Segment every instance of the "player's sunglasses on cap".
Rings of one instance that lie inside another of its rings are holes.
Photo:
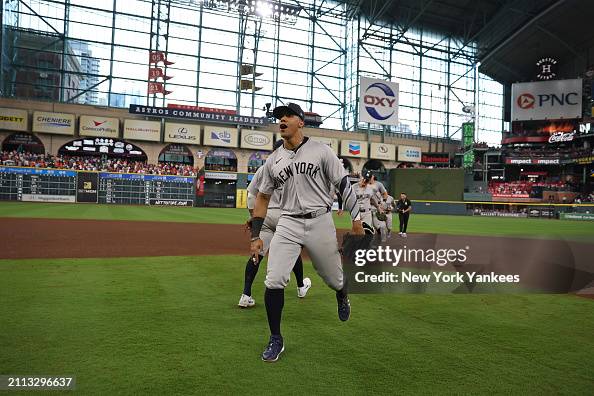
[[[304,121],[304,113],[300,106],[294,103],[289,103],[285,106],[280,106],[276,107],[273,111],[273,116],[277,119],[281,120],[283,116],[288,115],[296,115]]]

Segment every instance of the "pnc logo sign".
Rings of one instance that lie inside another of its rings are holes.
[[[523,93],[519,95],[516,101],[518,107],[525,110],[528,109],[534,109],[535,106],[542,107],[550,107],[572,105],[578,105],[578,92],[570,92],[568,93],[552,93],[538,94],[536,97],[529,93]]]
[[[367,113],[376,120],[381,121],[386,120],[392,116],[396,110],[397,103],[396,102],[396,95],[390,86],[383,83],[377,82],[370,85],[365,92],[363,99]]]
[[[535,99],[533,95],[528,93],[524,93],[519,96],[517,100],[517,104],[520,108],[525,109],[534,108]]]

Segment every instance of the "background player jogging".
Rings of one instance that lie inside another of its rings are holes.
[[[255,305],[255,300],[252,296],[252,286],[261,262],[268,251],[274,233],[280,216],[280,200],[282,188],[274,191],[270,198],[269,205],[263,225],[259,236],[263,243],[263,250],[255,257],[251,256],[246,263],[244,281],[244,289],[239,301],[238,306],[244,308],[248,308]],[[299,298],[304,298],[312,284],[309,278],[303,278],[303,264],[300,254],[296,260],[293,269],[297,284],[297,294]],[[254,175],[247,189],[248,191],[247,205],[251,218],[253,215],[253,210],[261,179],[263,167],[259,167]],[[280,139],[275,143],[273,151],[283,144],[283,140]]]
[[[281,198],[281,215],[270,246],[266,280],[265,302],[270,333],[269,342],[262,355],[263,361],[274,362],[285,349],[280,327],[284,300],[284,290],[288,281],[292,267],[303,246],[307,249],[315,269],[327,285],[336,291],[339,319],[344,322],[350,318],[350,308],[336,235],[336,231],[331,213],[332,199],[332,184],[342,199],[344,209],[350,213],[353,220],[353,233],[363,235],[358,206],[345,170],[334,152],[326,145],[303,136],[304,116],[302,109],[296,103],[274,108],[273,115],[280,120],[279,129],[285,143],[269,156],[265,164],[253,213],[252,228],[251,254],[257,256],[263,247],[263,242],[259,237],[271,196],[275,189],[284,186]]]

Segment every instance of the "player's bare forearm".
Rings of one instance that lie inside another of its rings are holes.
[[[266,217],[268,205],[270,200],[271,195],[264,194],[259,192],[256,197],[255,206],[252,213],[252,217],[259,217],[264,218]]]

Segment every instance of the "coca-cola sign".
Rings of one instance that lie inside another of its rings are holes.
[[[560,132],[554,132],[549,138],[548,142],[551,143],[568,142],[573,140],[575,135],[575,132],[566,133]]]

